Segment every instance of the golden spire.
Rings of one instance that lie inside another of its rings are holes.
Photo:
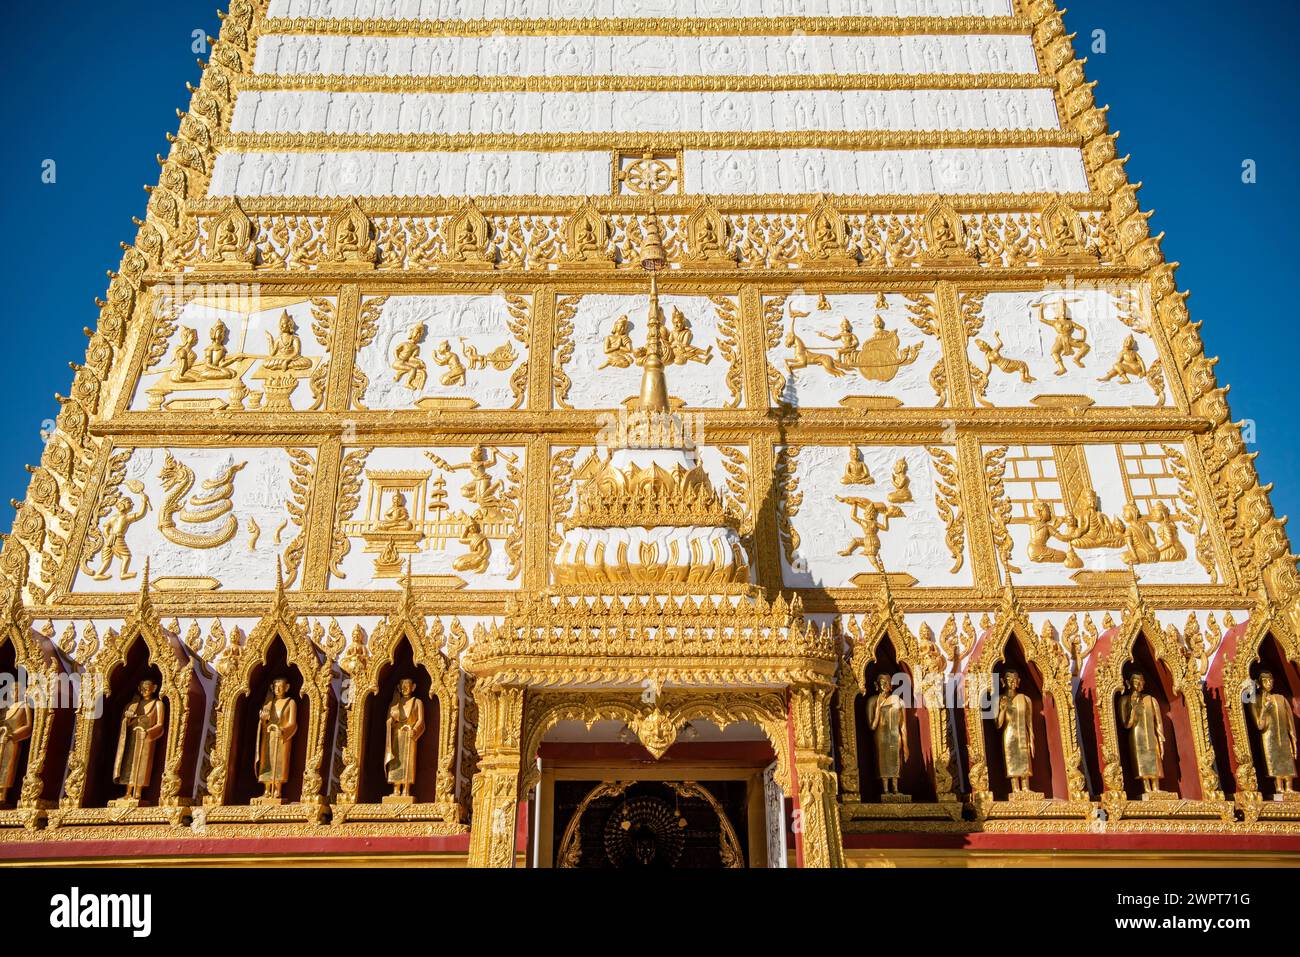
[[[666,265],[666,256],[657,215],[653,208],[646,222],[640,254],[642,268],[650,273],[651,285],[647,323],[646,352],[643,367],[643,376],[638,409],[645,412],[669,412],[670,406],[661,350],[662,316],[657,294],[657,272]]]

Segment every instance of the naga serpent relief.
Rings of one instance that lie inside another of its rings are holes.
[[[168,540],[184,547],[202,549],[217,548],[229,542],[238,531],[239,520],[232,512],[236,476],[246,466],[246,462],[232,463],[214,477],[201,483],[206,494],[189,496],[195,481],[194,471],[167,452],[165,462],[159,474],[167,495],[159,510],[158,529]],[[196,526],[210,526],[212,530],[202,533],[194,532],[178,527],[177,521]]]

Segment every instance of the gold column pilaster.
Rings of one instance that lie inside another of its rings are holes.
[[[740,292],[740,317],[745,394],[742,408],[767,410],[770,406],[767,373],[766,336],[762,311],[762,298],[760,290],[752,285],[746,285]]]
[[[802,685],[792,689],[790,705],[794,736],[794,767],[798,790],[799,808],[798,824],[801,830],[804,868],[825,868],[845,866],[837,798],[838,786],[831,753],[830,703],[832,688],[826,685]]]
[[[527,592],[545,588],[549,583],[550,538],[552,523],[550,512],[552,495],[550,443],[545,436],[533,436],[528,440],[526,469],[527,481],[523,493],[523,511],[525,526],[525,539],[522,586]]]
[[[554,358],[554,331],[556,292],[552,285],[537,287],[532,294],[532,320],[530,325],[529,368],[529,380],[527,408],[533,411],[546,411],[551,408]]]
[[[343,445],[343,437],[330,437],[322,440],[316,451],[316,460],[309,497],[308,521],[306,527],[307,543],[302,572],[302,588],[306,591],[325,591],[329,585],[330,559],[334,530],[334,514]]]
[[[525,692],[522,687],[480,686],[474,691],[479,709],[477,748],[480,756],[479,767],[472,784],[472,817],[468,862],[471,867],[514,867],[516,862],[516,837],[521,765],[520,741]]]
[[[961,434],[956,437],[962,507],[966,518],[967,538],[974,585],[981,592],[995,593],[1000,586],[998,558],[990,524],[992,506],[979,438],[970,434]]]
[[[940,281],[936,287],[936,302],[945,369],[948,381],[949,404],[954,409],[974,409],[973,391],[967,355],[967,335],[961,313],[959,290],[952,282]]]
[[[359,286],[350,284],[342,287],[339,294],[335,329],[330,349],[330,366],[325,408],[329,411],[345,413],[352,408],[352,386],[355,363],[357,327],[360,313],[361,295]]]
[[[768,589],[778,589],[784,586],[780,558],[780,542],[777,518],[778,491],[775,486],[775,451],[772,441],[764,436],[757,436],[751,444],[751,480],[753,484],[753,507],[756,511],[755,518],[754,548],[758,585]]]

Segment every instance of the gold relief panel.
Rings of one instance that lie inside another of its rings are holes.
[[[983,406],[1035,406],[1045,408],[1083,409],[1093,405],[1162,407],[1171,401],[1164,368],[1153,334],[1149,296],[1145,286],[1101,287],[1075,285],[1022,292],[965,293],[961,300],[961,313],[968,340],[968,355],[976,401]]]
[[[519,586],[523,552],[523,480],[526,456],[523,448],[478,445],[455,447],[344,448],[329,561],[332,589],[398,588],[409,567],[417,588],[513,589]]]
[[[647,352],[647,300],[644,294],[561,295],[556,302],[554,404],[562,408],[591,409],[622,409],[640,393],[643,363]],[[697,408],[737,408],[743,400],[739,299],[733,296],[659,295],[662,317],[659,351],[666,369],[673,405]]]
[[[407,409],[441,410],[518,409],[525,403],[529,372],[528,347],[532,315],[531,296],[500,292],[493,294],[393,296],[367,297],[362,303],[358,333],[357,373],[353,391],[353,408],[380,410]]]
[[[220,284],[200,293],[164,293],[154,298],[154,317],[142,374],[129,408],[138,410],[198,413],[221,411],[277,412],[314,411],[323,408],[333,330],[337,320],[337,301],[332,297],[264,296],[257,285]]]
[[[81,554],[72,591],[79,594],[135,592],[146,559],[152,562],[152,586],[161,591],[209,592],[221,589],[265,590],[278,560],[283,568],[287,588],[297,584],[305,553],[308,505],[318,457],[315,449],[250,447],[121,449],[112,452]]]
[[[1219,575],[1214,546],[1190,472],[1186,448],[1180,443],[1145,442],[1120,445],[1039,445],[984,447],[983,458],[991,495],[993,539],[1001,561],[1017,585],[1125,585],[1136,571],[1143,582],[1174,584],[1215,584]]]
[[[955,448],[938,446],[834,446],[790,446],[777,449],[775,478],[783,580],[788,587],[879,587],[886,575],[891,587],[928,586],[971,586],[973,579],[969,558],[968,525]]]
[[[839,295],[813,292],[765,298],[763,308],[770,400],[774,406],[809,408],[891,409],[906,406],[934,407],[948,405],[948,385],[940,337],[937,298],[932,292],[906,295],[866,294]]]

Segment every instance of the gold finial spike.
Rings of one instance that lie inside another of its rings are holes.
[[[646,412],[669,412],[670,406],[661,350],[662,314],[658,299],[656,273],[651,270],[651,287],[647,323],[646,343],[641,390],[638,408]]]
[[[277,607],[282,607],[286,601],[282,559],[278,554],[276,557],[276,578],[275,601]]]
[[[141,613],[150,607],[149,589],[150,585],[150,558],[146,556],[143,570],[140,581],[140,589],[137,596],[136,607],[136,611]]]

